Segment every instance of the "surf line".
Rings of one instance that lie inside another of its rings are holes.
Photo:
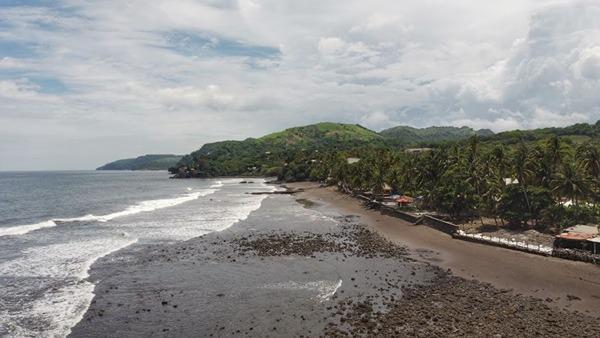
[[[75,218],[53,219],[33,224],[21,225],[10,227],[0,228],[0,237],[7,236],[14,236],[23,235],[38,230],[56,226],[61,223],[94,221],[101,222],[107,222],[116,218],[137,214],[143,212],[147,212],[174,206],[187,202],[215,193],[219,189],[215,188],[205,189],[201,191],[186,194],[175,198],[151,200],[143,201],[128,207],[124,210],[110,214],[98,216],[91,214]]]

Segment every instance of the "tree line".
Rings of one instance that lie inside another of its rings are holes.
[[[582,223],[598,223],[600,214],[598,204],[600,200],[600,144],[589,140],[578,145],[569,139],[552,136],[540,141],[530,142],[522,139],[514,145],[483,143],[477,135],[467,141],[441,145],[423,152],[411,153],[396,149],[381,147],[366,147],[344,151],[313,153],[300,151],[290,155],[279,173],[279,178],[287,181],[311,179],[338,185],[348,190],[371,191],[375,195],[381,194],[384,186],[389,185],[393,192],[422,198],[422,208],[442,213],[455,220],[475,222],[484,218],[492,219],[498,224],[556,232],[567,226]],[[348,163],[348,157],[357,157],[361,160],[356,163]]]

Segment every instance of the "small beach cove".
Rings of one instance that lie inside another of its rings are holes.
[[[266,198],[259,209],[251,213],[248,218],[223,231],[168,245],[135,246],[135,250],[125,250],[100,260],[91,268],[90,277],[96,284],[95,297],[83,320],[72,330],[71,337],[110,336],[243,336],[262,337],[363,335],[368,336],[446,336],[451,335],[483,336],[498,334],[503,336],[528,335],[561,336],[567,332],[580,336],[591,336],[600,329],[595,318],[557,308],[558,301],[549,302],[520,295],[515,291],[492,286],[470,278],[463,279],[457,269],[456,276],[446,270],[448,259],[445,253],[412,243],[394,244],[385,238],[393,238],[391,233],[374,231],[377,218],[368,219],[359,208],[352,210],[336,201],[348,197],[326,189],[315,189],[314,185],[302,184],[307,191],[293,195],[273,195]]]

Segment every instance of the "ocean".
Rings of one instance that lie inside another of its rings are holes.
[[[244,219],[260,207],[266,195],[253,195],[248,192],[275,190],[261,179],[254,179],[250,184],[240,184],[241,179],[211,179],[171,180],[167,172],[69,171],[55,172],[0,172],[0,336],[62,337],[67,335],[82,318],[94,296],[94,284],[87,280],[89,269],[96,260],[118,250],[146,244],[173,243],[224,230]]]

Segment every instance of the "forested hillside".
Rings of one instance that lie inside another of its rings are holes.
[[[182,157],[181,155],[163,154],[157,154],[153,155],[145,155],[135,158],[118,160],[104,165],[95,170],[166,170],[177,164]]]
[[[355,125],[331,123],[321,123],[312,125],[287,129],[256,139],[251,138],[241,141],[225,141],[206,144],[196,151],[183,157],[176,167],[170,170],[179,177],[200,177],[242,175],[255,175],[278,176],[285,165],[300,156],[311,156],[316,158],[320,152],[328,152],[346,150],[368,145],[375,146],[384,146],[384,140],[380,135],[359,125]]]
[[[419,129],[407,126],[399,126],[393,128],[387,129],[380,132],[382,136],[389,140],[391,144],[396,145],[416,144],[437,143],[445,141],[454,141],[468,138],[475,135],[484,136],[489,136],[494,134],[491,130],[485,129],[477,130],[467,127],[431,127]]]
[[[411,146],[463,139],[479,133],[487,135],[494,134],[490,131],[476,131],[467,127],[434,127],[422,129],[407,127],[397,127],[378,133],[358,125],[331,123],[325,123],[317,124],[287,129],[283,131],[270,134],[257,139],[250,138],[242,141],[226,141],[206,144],[200,149],[184,157],[171,171],[179,177],[201,177],[239,175],[257,175],[278,176],[286,166],[296,162],[297,157],[307,158],[311,160],[317,158],[319,153],[345,150],[354,151],[364,147],[373,147],[378,148]],[[303,169],[298,169],[298,174],[302,173]],[[288,167],[295,172],[297,168]]]

